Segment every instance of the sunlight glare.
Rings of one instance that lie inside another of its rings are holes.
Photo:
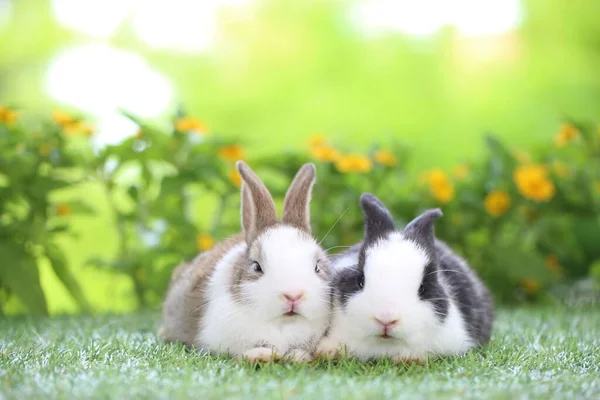
[[[368,34],[376,34],[389,31],[398,31],[413,36],[428,36],[435,33],[444,26],[453,26],[465,36],[477,36],[503,33],[511,30],[518,26],[521,16],[521,6],[519,0],[423,0],[419,1],[401,0],[364,0],[351,9],[351,18],[360,30]]]
[[[133,129],[132,125],[119,116],[116,109],[123,109],[143,117],[155,117],[165,112],[171,103],[173,95],[170,82],[150,67],[139,55],[116,49],[104,44],[88,44],[69,49],[58,55],[49,67],[46,78],[47,90],[53,98],[62,103],[78,108],[99,118],[99,128],[105,127],[104,140],[111,142],[122,138]]]

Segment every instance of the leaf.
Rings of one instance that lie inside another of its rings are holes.
[[[76,301],[82,310],[89,312],[91,307],[83,293],[79,284],[69,269],[68,263],[63,253],[59,247],[51,243],[45,246],[45,253],[55,273]]]
[[[46,300],[40,283],[38,267],[35,259],[28,254],[21,248],[11,244],[0,243],[0,253],[2,256],[2,264],[0,264],[0,278],[5,286],[7,287],[20,299],[30,312],[43,315],[48,315]]]

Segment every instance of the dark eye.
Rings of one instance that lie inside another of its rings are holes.
[[[358,278],[358,283],[357,281],[359,288],[363,288],[364,287],[365,279],[364,280],[364,275],[363,275]]]
[[[263,273],[263,271],[259,263],[255,261],[253,263],[253,268],[254,272],[259,273]]]
[[[318,273],[321,271],[318,264],[316,264],[315,267],[315,272]]]
[[[418,291],[419,295],[422,296],[424,295],[425,291],[424,284],[422,283],[419,288]]]

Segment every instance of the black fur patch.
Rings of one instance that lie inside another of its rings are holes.
[[[336,289],[343,308],[349,299],[355,294],[363,290],[364,286],[364,268],[359,268],[358,264],[354,266],[345,268],[337,274],[334,282],[334,286]]]
[[[449,306],[448,296],[440,282],[439,269],[436,262],[432,261],[427,264],[424,270],[424,273],[419,291],[419,298],[422,300],[431,302],[440,322],[444,322],[448,314]]]

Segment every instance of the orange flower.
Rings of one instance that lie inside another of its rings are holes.
[[[455,167],[453,172],[456,179],[461,180],[468,178],[469,174],[469,170],[467,165],[465,164],[460,164]]]
[[[66,216],[72,214],[72,212],[71,208],[68,204],[64,203],[60,203],[56,205],[55,210],[57,214],[58,215],[62,216]]]
[[[541,165],[525,165],[517,167],[514,173],[514,180],[521,194],[525,197],[539,202],[544,201],[548,201],[555,195],[555,187],[551,180],[547,176],[547,171],[545,167]]]
[[[234,144],[235,145],[226,146],[219,149],[218,154],[223,160],[234,162],[239,160],[243,160],[245,157],[245,151],[240,145]]]
[[[423,179],[429,184],[430,191],[433,197],[440,203],[445,204],[449,202],[454,198],[455,194],[455,190],[453,185],[448,178],[447,174],[443,170],[439,169],[435,169],[422,174],[421,177]]]
[[[385,150],[379,150],[375,152],[374,158],[377,163],[390,167],[394,167],[397,163],[397,159],[394,154],[389,151]]]
[[[538,293],[540,290],[542,285],[537,281],[533,279],[525,278],[520,281],[520,286],[524,289],[527,294],[532,295]]]
[[[336,163],[336,167],[340,172],[344,173],[348,173],[355,172],[364,173],[368,172],[372,169],[373,165],[371,161],[368,157],[358,154],[349,154],[340,157]]]
[[[94,128],[89,124],[84,121],[77,121],[63,126],[64,133],[68,136],[75,136],[79,135],[90,136],[94,133]]]
[[[197,248],[202,251],[208,250],[214,246],[214,240],[211,235],[204,233],[202,233],[197,236],[196,240],[197,244]]]
[[[562,124],[555,138],[555,142],[558,147],[563,147],[567,145],[571,141],[575,140],[579,134],[578,128],[573,125],[574,124],[566,123]]]
[[[567,178],[570,174],[570,170],[569,166],[565,163],[559,160],[555,160],[552,165],[553,171],[556,176],[563,178]]]
[[[550,255],[546,257],[545,262],[548,269],[553,272],[556,277],[561,279],[564,275],[564,271],[559,262],[557,257],[553,255]]]
[[[47,143],[44,143],[40,146],[39,151],[40,155],[45,156],[47,156],[52,151],[52,147],[51,145]]]
[[[64,128],[66,126],[74,123],[78,120],[69,114],[61,110],[55,110],[52,114],[52,119],[59,125]]]
[[[328,162],[335,162],[339,160],[340,156],[340,152],[336,149],[332,147],[325,144],[320,145],[315,145],[311,147],[311,156],[316,159],[321,161]]]
[[[205,134],[209,131],[206,125],[198,119],[190,117],[183,117],[175,120],[175,127],[177,131],[184,132],[189,132],[191,131],[202,134]]]
[[[12,125],[17,119],[17,113],[13,110],[9,108],[4,106],[0,106],[0,122],[2,122],[8,125]]]
[[[324,145],[326,144],[326,140],[324,135],[319,133],[316,133],[310,136],[309,142],[311,146],[319,146]]]
[[[239,172],[236,168],[232,168],[229,173],[228,177],[230,181],[234,186],[241,187],[242,183],[242,178]]]
[[[484,205],[486,210],[491,216],[495,217],[499,217],[503,215],[508,209],[510,205],[510,199],[509,195],[505,192],[501,190],[497,190],[492,192],[487,195],[484,201]]]

